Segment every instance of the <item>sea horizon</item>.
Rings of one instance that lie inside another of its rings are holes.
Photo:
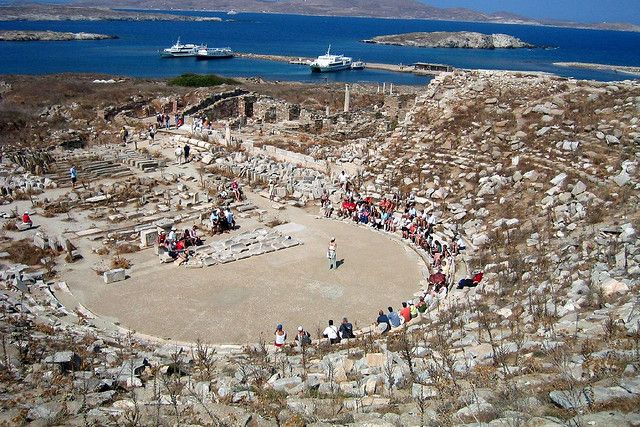
[[[458,21],[330,16],[240,12],[228,16],[225,11],[180,11],[172,9],[153,11],[223,18],[221,22],[139,21],[0,21],[0,30],[46,30],[111,34],[120,37],[115,40],[58,42],[0,42],[0,51],[6,60],[0,65],[0,74],[24,74],[91,73],[151,78],[164,78],[186,73],[213,73],[231,77],[259,77],[268,80],[283,80],[309,82],[333,81],[338,82],[387,83],[418,85],[427,83],[429,78],[410,74],[370,70],[313,74],[304,66],[242,58],[228,60],[196,61],[192,58],[174,59],[160,59],[158,51],[173,44],[179,36],[183,42],[206,43],[211,47],[228,46],[237,52],[304,57],[314,57],[324,53],[328,44],[332,44],[332,51],[370,63],[407,64],[418,62],[440,63],[463,69],[501,70],[550,73],[563,77],[591,80],[610,81],[634,79],[634,75],[608,71],[558,67],[555,62],[577,62],[640,67],[640,33],[624,31],[584,29],[509,23],[500,24]],[[554,49],[501,49],[489,50],[420,48],[365,44],[360,41],[379,35],[414,31],[475,31],[485,33],[506,33],[535,45],[554,46]],[[125,10],[152,11],[151,9],[120,9]]]

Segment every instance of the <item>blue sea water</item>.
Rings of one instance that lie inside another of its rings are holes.
[[[234,15],[207,12],[189,13],[201,16],[220,16],[224,22],[118,21],[0,22],[0,30],[21,29],[103,33],[117,35],[118,40],[58,42],[0,42],[0,74],[43,74],[67,72],[88,72],[140,77],[167,77],[189,72],[248,77],[257,76],[271,80],[369,82],[392,82],[398,84],[424,84],[429,78],[406,74],[367,70],[312,74],[307,67],[267,61],[238,58],[226,60],[197,61],[193,58],[160,59],[158,51],[173,44],[179,36],[183,42],[205,43],[212,47],[229,47],[238,52],[314,57],[325,52],[329,43],[334,51],[367,62],[406,64],[421,61],[447,64],[462,68],[501,69],[549,72],[568,77],[608,81],[633,78],[627,74],[556,67],[552,62],[585,62],[640,66],[640,33],[514,25],[418,20],[329,17],[244,13]],[[553,49],[480,50],[452,49],[431,49],[365,44],[360,41],[379,35],[415,31],[476,31],[486,33],[506,33],[536,45],[554,46]]]

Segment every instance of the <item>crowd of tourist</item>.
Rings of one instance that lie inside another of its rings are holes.
[[[432,209],[418,209],[413,193],[403,200],[397,193],[390,198],[384,198],[376,203],[371,197],[362,197],[357,192],[352,190],[348,181],[342,182],[344,175],[340,174],[339,180],[344,193],[341,205],[336,209],[333,205],[326,190],[322,195],[321,202],[323,216],[327,218],[336,217],[340,219],[349,219],[356,223],[382,231],[394,233],[400,232],[403,239],[410,241],[417,247],[423,249],[433,260],[433,267],[438,268],[450,262],[452,258],[466,249],[464,241],[457,235],[447,242],[444,238],[434,236],[434,229],[439,220]]]
[[[385,334],[408,323],[435,307],[448,293],[453,287],[456,257],[466,250],[465,241],[456,233],[450,240],[434,232],[439,220],[433,209],[419,209],[414,194],[410,194],[404,199],[397,193],[390,197],[375,202],[371,197],[363,197],[352,187],[349,176],[343,171],[338,176],[337,180],[343,193],[342,202],[338,207],[333,205],[326,190],[321,197],[321,213],[326,218],[349,219],[355,223],[373,228],[380,231],[400,234],[403,239],[426,252],[431,260],[432,272],[428,278],[428,285],[425,291],[415,299],[402,302],[399,310],[395,310],[391,306],[379,311],[373,326],[378,333]],[[336,327],[331,319],[322,333],[322,337],[328,339],[332,345],[344,339],[353,338],[353,326],[344,318],[340,328]],[[460,280],[456,288],[475,287],[482,281],[483,271],[474,271],[471,277]],[[336,251],[337,245],[333,237],[328,246],[329,269],[336,269]]]
[[[158,128],[162,128],[171,129],[171,117],[169,114],[161,113],[156,113],[156,121]],[[185,119],[183,114],[179,112],[174,114],[174,119],[173,124],[176,129],[180,127],[184,124]]]
[[[203,241],[199,235],[197,226],[194,224],[191,229],[187,228],[183,232],[179,232],[175,226],[173,226],[168,234],[163,229],[158,233],[157,244],[159,248],[163,248],[169,256],[175,260],[179,260],[181,263],[187,261],[192,254],[189,248],[202,245]]]
[[[225,208],[214,208],[211,213],[209,217],[209,224],[212,234],[222,233],[229,230],[235,229],[236,226],[235,217],[229,206]]]
[[[192,123],[192,132],[201,132],[204,130],[211,130],[212,128],[212,121],[210,120],[205,116],[201,117],[195,117]]]

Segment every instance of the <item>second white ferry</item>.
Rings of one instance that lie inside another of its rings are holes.
[[[330,49],[331,47],[330,44],[326,54],[320,56],[314,61],[309,64],[312,72],[325,72],[338,71],[342,70],[351,69],[352,62],[352,58],[341,55],[334,55],[330,54]]]
[[[234,56],[234,52],[228,47],[222,48],[209,48],[205,46],[201,46],[196,53],[196,59],[203,60],[210,59],[214,59],[231,58]]]

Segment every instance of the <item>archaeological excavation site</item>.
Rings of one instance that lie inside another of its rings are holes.
[[[640,210],[640,80],[608,83],[563,78],[541,73],[457,70],[439,73],[426,85],[269,82],[258,78],[225,79],[215,87],[182,87],[160,80],[78,74],[0,77],[0,216],[0,425],[157,426],[203,425],[218,426],[633,426],[640,426]]]

